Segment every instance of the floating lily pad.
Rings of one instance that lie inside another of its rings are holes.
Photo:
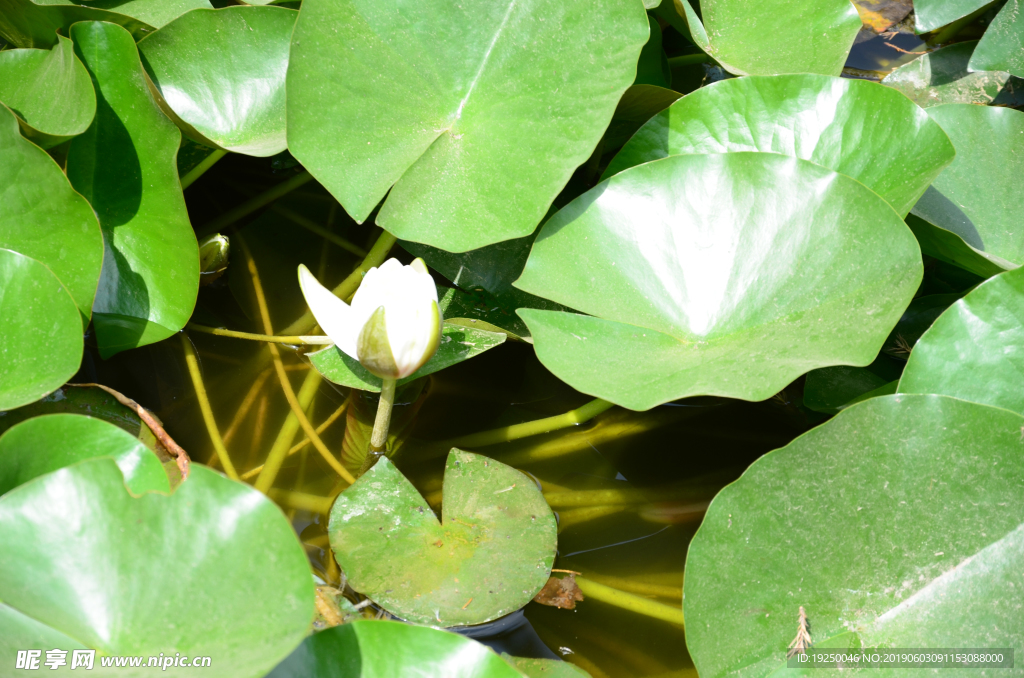
[[[517,470],[483,456],[453,449],[448,458],[444,479],[442,521],[438,521],[426,501],[385,456],[339,496],[331,511],[329,530],[332,549],[351,586],[393,614],[409,622],[447,627],[482,623],[518,610],[529,602],[547,581],[554,558],[557,541],[555,519],[534,481]]]
[[[929,115],[945,130],[956,149],[956,158],[932,184],[912,210],[912,214],[923,221],[910,223],[921,240],[925,252],[983,276],[1024,264],[1024,240],[1020,236],[1019,191],[1020,177],[1024,175],[1024,113],[1007,108],[957,104],[947,104],[927,109]]]
[[[399,386],[473,357],[504,342],[507,335],[474,328],[445,324],[442,329],[442,335],[438,351],[431,359],[412,375],[398,381]],[[359,361],[347,355],[335,346],[331,345],[324,349],[307,355],[313,365],[325,378],[337,384],[368,391],[379,392],[382,384],[381,379],[372,374],[361,365]]]
[[[987,28],[970,61],[970,70],[987,71],[1005,71],[1020,78],[1024,78],[1024,15],[1024,3],[1020,0],[1008,0]]]
[[[103,238],[95,215],[89,203],[73,189],[58,165],[42,150],[22,137],[16,117],[5,107],[0,104],[0,246],[26,255],[42,263],[59,279],[78,307],[80,318],[79,331],[88,325],[103,261]]]
[[[78,370],[83,350],[82,325],[78,309],[68,291],[46,266],[35,259],[0,247],[0,345],[3,357],[0,361],[0,410],[12,409],[32,402],[58,388]]]
[[[991,0],[914,0],[915,20],[915,29],[918,34],[933,31],[971,14],[991,3]]]
[[[62,36],[58,36],[58,43],[49,50],[33,49],[14,49],[0,52],[0,101],[17,114],[26,136],[43,148],[51,148],[87,130],[95,114],[96,99],[89,74],[75,55],[72,41]]]
[[[136,496],[148,491],[170,492],[168,478],[158,457],[138,439],[114,425],[99,419],[73,414],[53,414],[36,417],[15,426],[0,436],[0,495],[34,478],[81,461],[103,456],[112,458],[123,473],[126,486]]]
[[[622,96],[603,139],[605,153],[622,146],[651,118],[668,107],[682,96],[679,92],[652,85],[633,85]]]
[[[694,13],[689,0],[662,2],[662,7],[674,4],[674,11],[684,22],[684,34],[730,72],[739,75],[769,75],[789,73],[813,73],[836,76],[840,74],[861,25],[857,10],[849,0],[767,0],[753,4],[744,0],[701,0],[700,5],[703,21]]]
[[[654,17],[649,16],[649,39],[642,49],[639,57],[634,85],[648,85],[666,88],[671,86],[671,71],[668,65],[668,61],[662,46],[662,31],[660,25]]]
[[[27,0],[0,0],[0,36],[15,47],[49,49],[58,43],[58,31],[66,36],[73,23],[88,21],[100,21],[120,25],[130,32],[135,39],[140,39],[155,30],[154,26],[127,15],[93,6],[80,5],[60,1],[50,2]],[[168,0],[152,0],[158,2],[165,2]]]
[[[159,29],[181,16],[195,9],[213,9],[209,0],[85,0],[90,7],[104,9],[137,19]]]
[[[113,396],[99,388],[63,386],[37,401],[14,410],[0,412],[0,434],[19,423],[37,416],[68,413],[83,415],[99,419],[114,425],[140,440],[152,449],[155,444],[155,437],[134,411],[119,403]]]
[[[1013,647],[1024,634],[1024,580],[1019,564],[1024,557],[1024,460],[1021,437],[1024,418],[1011,412],[942,396],[898,395],[870,399],[840,412],[834,419],[761,458],[714,499],[687,553],[684,595],[688,650],[702,678],[769,676],[786,665],[787,648],[797,632],[800,607],[807,611],[814,647],[960,647],[977,637],[988,647]],[[871,671],[886,678],[908,675],[905,667]],[[816,669],[814,675],[843,677],[845,671]]]
[[[93,459],[36,478],[0,496],[0,624],[0,654],[5,657],[60,637],[65,640],[42,649],[92,648],[98,651],[92,675],[124,676],[125,668],[101,668],[101,656],[118,655],[212,657],[215,675],[242,678],[264,675],[302,641],[314,616],[314,591],[307,558],[286,516],[259,492],[199,465],[193,465],[190,475],[171,496],[151,492],[135,498],[126,490],[121,470],[111,459]],[[35,639],[30,645],[15,644],[26,637]]]
[[[879,395],[876,391],[888,389],[887,395],[895,392],[899,377],[899,369],[883,356],[867,367],[837,366],[821,368],[808,373],[804,382],[803,403],[808,409],[828,414],[835,414],[857,402],[869,394]]]
[[[266,678],[396,678],[400,676],[427,676],[469,678],[522,678],[522,674],[507,664],[490,649],[474,640],[449,631],[382,620],[361,620],[312,634]]]
[[[517,287],[591,315],[519,309],[530,328],[540,361],[576,389],[638,411],[691,395],[716,395],[753,400],[767,399],[809,369],[837,364],[867,365],[873,360],[922,280],[922,267],[917,242],[892,208],[862,184],[812,163],[770,152],[671,156],[622,171],[575,200],[544,224]]]
[[[107,256],[93,310],[96,338],[102,357],[109,357],[121,351],[162,340],[180,330],[190,317],[197,296],[199,275],[198,246],[190,224],[175,163],[181,136],[179,130],[158,108],[150,94],[132,35],[118,26],[101,22],[76,23],[71,32],[77,53],[92,76],[99,101],[97,115],[88,131],[72,140],[67,161],[67,174],[73,186],[89,200],[99,217],[107,248]]]
[[[576,666],[565,661],[560,660],[514,657],[503,653],[501,657],[520,671],[528,678],[590,678],[590,674]]]
[[[924,108],[948,103],[987,104],[1017,106],[1024,105],[1024,80],[1014,77],[1003,71],[970,71],[968,65],[979,41],[968,41],[947,46],[922,56],[898,68],[883,79],[882,84],[896,89]]]
[[[726,80],[702,88],[677,101],[643,125],[608,165],[603,179],[631,166],[672,155],[752,151],[779,153],[805,159],[860,181],[884,198],[902,215],[906,215],[932,182],[954,158],[953,147],[943,130],[922,110],[898,92],[869,81],[832,78],[819,75],[788,75],[768,77],[751,77]]]
[[[1002,408],[1024,414],[1024,391],[1021,387],[1020,375],[1024,370],[1024,268],[1018,268],[989,279],[948,309],[920,339],[911,354],[899,386],[899,393],[935,393]]]
[[[400,238],[429,244],[451,251],[464,251],[531,234],[576,168],[591,155],[625,89],[633,82],[639,52],[648,38],[648,23],[640,1],[526,0],[516,2],[425,0],[412,4],[395,0],[305,0],[295,29],[288,75],[288,138],[290,151],[341,203],[355,220],[364,221],[387,194],[375,222]]]
[[[286,149],[285,128],[285,83],[291,35],[298,13],[293,10],[275,7],[227,7],[222,9],[193,11],[177,19],[140,42],[138,46],[148,74],[172,113],[199,142],[234,152],[263,157],[274,155]]]

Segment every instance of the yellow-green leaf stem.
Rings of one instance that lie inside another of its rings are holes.
[[[612,407],[613,403],[600,399],[596,399],[583,406],[560,415],[503,427],[462,437],[451,442],[451,446],[471,449],[519,439],[570,427],[586,422]]]
[[[180,334],[187,366],[196,394],[204,422],[215,450],[214,457],[220,460],[227,475],[234,480],[239,480],[239,476],[230,457],[218,428],[203,381],[196,354],[190,340],[186,334]]]

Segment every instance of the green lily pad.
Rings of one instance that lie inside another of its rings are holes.
[[[922,56],[896,69],[882,80],[882,84],[896,89],[924,108],[949,103],[1009,105],[1014,106],[1024,105],[1024,80],[1012,76],[1006,71],[970,71],[968,65],[979,41],[968,41],[947,46]]]
[[[0,495],[34,478],[81,461],[102,456],[112,458],[123,474],[125,484],[133,494],[140,495],[148,491],[170,492],[170,484],[158,457],[138,439],[114,425],[98,419],[74,414],[53,414],[36,417],[18,424],[0,436]]]
[[[911,354],[899,385],[899,393],[935,393],[1002,408],[1024,414],[1024,392],[1021,388],[1020,375],[1024,368],[1024,267],[993,276],[943,313],[920,339]]]
[[[126,15],[91,6],[77,5],[70,2],[48,2],[28,0],[0,0],[0,36],[15,47],[49,49],[58,43],[58,31],[66,36],[72,24],[83,21],[101,21],[120,25],[130,32],[138,40],[156,29],[152,25]]]
[[[977,638],[987,647],[1013,647],[1024,634],[1024,582],[1019,564],[1024,556],[1024,460],[1021,437],[1024,418],[1008,411],[941,396],[897,395],[870,399],[841,412],[834,419],[761,458],[713,500],[687,554],[684,596],[688,649],[702,678],[769,676],[786,665],[787,647],[797,633],[800,606],[806,611],[815,647],[962,647]],[[905,667],[871,671],[884,678],[909,675]],[[818,669],[813,675],[843,676],[845,671]]]
[[[835,414],[859,401],[868,394],[881,395],[895,394],[900,372],[891,360],[883,356],[867,367],[833,366],[813,370],[807,374],[804,384],[803,403],[808,409],[828,414]],[[880,390],[888,390],[888,393],[876,393]]]
[[[912,210],[912,214],[923,221],[910,224],[921,239],[924,252],[984,275],[1024,264],[1024,240],[1020,236],[1019,195],[1020,177],[1024,175],[1024,113],[1007,108],[957,104],[947,104],[927,109],[928,114],[945,130],[957,151],[956,159],[932,184]]]
[[[464,251],[531,234],[576,168],[592,154],[623,92],[633,81],[639,53],[649,34],[642,3],[623,0],[595,3],[584,0],[527,0],[515,2],[425,0],[415,4],[396,1],[305,0],[295,29],[288,75],[288,139],[290,151],[341,203],[355,220],[364,221],[387,194],[375,222],[400,238],[429,244],[450,251]]]
[[[274,155],[286,149],[285,128],[285,83],[291,35],[298,12],[278,7],[227,7],[222,9],[196,10],[182,16],[140,42],[138,46],[147,72],[170,111],[199,142],[234,152],[263,157]]]
[[[703,21],[697,17],[688,0],[674,0],[675,13],[684,19],[691,40],[730,72],[739,75],[769,75],[791,73],[811,73],[839,76],[861,25],[861,21],[856,9],[849,0],[770,0],[753,4],[744,0],[701,0],[700,5]]]
[[[679,92],[651,85],[633,85],[624,93],[617,106],[603,140],[605,152],[621,147],[651,118],[665,109],[682,96]]]
[[[299,647],[266,678],[395,678],[399,676],[428,676],[468,678],[522,678],[522,674],[503,661],[489,648],[474,640],[449,631],[382,620],[361,620],[324,630],[307,637]]]
[[[438,520],[425,500],[385,456],[340,495],[331,510],[329,529],[331,548],[350,585],[391,613],[410,622],[448,627],[486,622],[515,611],[527,604],[546,583],[554,560],[557,542],[555,518],[535,482],[518,470],[482,456],[452,448],[444,475],[442,521]]]
[[[88,325],[103,261],[103,238],[95,215],[89,203],[74,190],[59,166],[42,150],[20,136],[18,119],[5,107],[0,104],[0,248],[7,248],[31,257],[44,265],[58,278],[77,305],[80,317],[78,332]],[[41,317],[35,322],[41,322],[45,316],[39,308],[35,310]]]
[[[639,57],[634,85],[646,85],[669,88],[671,84],[671,73],[665,53],[662,47],[662,31],[660,25],[654,17],[648,16],[649,26],[649,36],[648,40],[642,49]]]
[[[86,130],[95,116],[96,98],[88,73],[75,55],[72,41],[59,35],[58,42],[50,51],[37,49],[14,49],[0,52],[0,100],[19,116],[19,121],[27,137],[43,148],[51,148]]]
[[[12,409],[34,401],[57,388],[78,371],[83,349],[82,325],[78,309],[68,291],[46,266],[35,259],[0,247],[0,329],[0,342],[3,358],[0,362],[0,410]]]
[[[117,25],[99,22],[82,22],[70,30],[77,54],[91,74],[98,98],[98,113],[88,131],[72,140],[67,161],[67,175],[74,187],[89,200],[99,217],[107,248],[107,257],[93,309],[93,324],[101,356],[107,358],[121,351],[163,340],[181,329],[191,315],[198,291],[199,269],[198,245],[188,218],[175,160],[181,137],[179,130],[162,114],[150,95],[132,35]]]
[[[702,88],[686,96],[652,118],[627,143],[608,166],[603,178],[650,160],[681,154],[750,151],[779,153],[804,159],[859,180],[889,202],[900,215],[906,215],[932,182],[954,158],[953,147],[943,130],[920,108],[899,93],[873,82],[807,74],[729,79]]]
[[[83,415],[99,419],[114,425],[138,439],[152,449],[154,445],[155,437],[134,411],[119,403],[113,396],[99,388],[93,387],[79,387],[63,386],[41,399],[14,410],[0,412],[0,435],[15,425],[34,417],[64,413]]]
[[[525,309],[517,311],[530,327],[540,361],[557,376],[579,390],[637,411],[691,395],[717,395],[752,400],[767,399],[808,370],[835,364],[866,365],[872,361],[923,279],[918,243],[891,207],[859,182],[812,163],[772,152],[673,156],[624,170],[575,200],[544,224],[517,287],[591,315]]]
[[[398,381],[399,386],[473,357],[504,342],[507,335],[473,328],[446,324],[442,327],[442,336],[438,350],[432,358],[412,375]],[[381,391],[382,381],[363,367],[357,360],[349,356],[332,344],[326,348],[319,351],[307,354],[315,369],[331,382],[344,386],[374,392]]]
[[[933,31],[971,14],[991,3],[991,0],[914,0],[915,18],[915,31],[920,34]]]
[[[140,20],[158,29],[168,24],[177,18],[195,9],[212,9],[213,7],[209,0],[84,0],[91,7],[103,9]]]
[[[1020,78],[1024,78],[1024,6],[1020,0],[1008,0],[990,24],[971,58],[970,65],[971,70],[986,71],[1005,71]]]
[[[31,480],[0,497],[0,625],[0,655],[13,658],[16,650],[34,647],[16,644],[24,635],[64,636],[67,641],[44,648],[93,648],[98,653],[92,675],[124,676],[125,668],[102,668],[100,657],[114,655],[213,657],[212,670],[219,676],[246,678],[264,675],[302,641],[314,616],[314,591],[307,558],[291,526],[279,509],[259,492],[199,465],[171,496],[151,492],[135,498],[127,491],[121,471],[111,459],[93,459]]]
[[[502,653],[502,658],[529,678],[590,678],[590,674],[576,666],[565,661],[549,659],[542,659],[515,657]]]

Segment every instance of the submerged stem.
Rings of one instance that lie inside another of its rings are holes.
[[[331,416],[314,429],[318,435],[324,431],[346,411],[349,402],[347,399]],[[290,456],[298,452],[311,443],[310,438],[305,438],[287,450],[285,457]],[[241,479],[246,480],[259,475],[265,465],[259,465],[242,474]]]
[[[278,199],[314,179],[308,171],[305,171],[257,195],[207,223],[201,228],[197,235],[201,237],[218,232],[242,218]]]
[[[354,482],[354,478],[325,446],[306,417],[303,410],[308,406],[322,379],[316,370],[311,370],[307,375],[302,388],[303,393],[308,390],[308,401],[303,405],[296,396],[281,359],[280,351],[275,343],[268,343],[269,348],[282,390],[298,425],[302,428],[319,453],[340,476],[350,483]],[[272,486],[278,472],[286,456],[294,433],[289,437],[282,442],[280,435],[255,483],[256,489],[266,493]],[[265,296],[255,263],[247,244],[241,236],[236,237],[245,256],[265,332],[268,336],[273,334],[269,311]],[[286,418],[285,427],[290,423]]]
[[[196,393],[203,419],[215,451],[215,457],[219,458],[227,475],[234,480],[239,480],[239,476],[229,455],[218,428],[203,381],[196,354],[189,339],[185,333],[180,334],[184,350],[187,367]]]
[[[189,322],[186,329],[208,334],[257,341],[298,345],[328,345],[334,343],[328,336],[294,335],[273,335],[250,333],[211,327]]]
[[[583,577],[577,576],[576,583],[587,598],[607,603],[633,612],[664,621],[680,625],[684,624],[682,609],[614,588]]]
[[[205,158],[181,178],[181,183],[182,191],[186,189],[222,158],[227,154],[227,151],[222,149],[215,149],[212,153]]]
[[[450,442],[451,446],[462,448],[476,448],[519,439],[574,426],[587,421],[612,407],[613,403],[600,399],[595,399],[589,403],[566,413],[538,420],[503,427],[462,437]]]
[[[339,298],[346,300],[357,290],[367,271],[382,264],[397,241],[396,237],[384,230],[360,265],[336,287],[331,291]],[[298,335],[308,331],[316,324],[311,312],[307,309],[303,315],[284,330],[282,334],[291,335]]]
[[[367,254],[366,250],[337,235],[328,229],[321,226],[314,221],[280,205],[273,205],[270,209],[308,230],[324,238],[328,241],[349,252],[364,258]]]

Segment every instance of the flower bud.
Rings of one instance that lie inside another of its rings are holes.
[[[350,306],[321,285],[303,264],[299,266],[299,281],[304,297],[319,325],[341,351],[356,359],[370,372],[383,379],[401,379],[412,374],[426,363],[436,352],[440,342],[442,318],[437,301],[436,288],[423,260],[418,258],[408,267],[391,258],[378,268],[371,268],[366,274]]]

